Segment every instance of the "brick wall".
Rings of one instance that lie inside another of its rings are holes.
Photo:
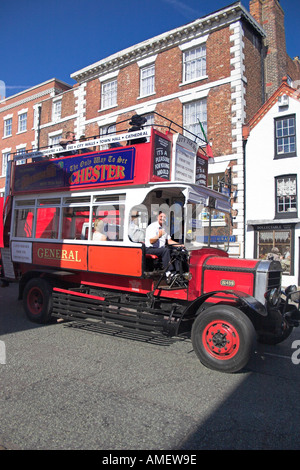
[[[263,79],[264,69],[262,57],[263,51],[262,52],[263,45],[261,41],[254,41],[255,34],[253,29],[244,25],[244,48],[246,60],[245,61],[245,75],[248,79],[245,85],[246,89],[245,100],[246,102],[245,113],[246,111],[245,122],[248,122],[251,118],[258,110],[264,102],[263,83]]]
[[[118,92],[117,107],[101,111],[101,83],[97,77],[86,82],[86,121],[96,119],[120,110],[120,115],[116,118],[117,122],[131,117],[135,111],[135,106],[166,96],[166,101],[158,102],[154,110],[183,126],[183,105],[178,97],[170,100],[169,96],[194,89],[225,78],[230,76],[231,69],[230,58],[230,37],[231,33],[228,27],[210,33],[206,44],[207,52],[207,78],[190,83],[182,85],[183,54],[179,47],[175,46],[158,53],[155,62],[155,94],[148,97],[140,98],[140,70],[136,62],[120,69],[117,79],[118,83]],[[231,139],[231,92],[230,85],[222,86],[214,90],[210,90],[207,97],[208,117],[209,124],[208,135],[213,142],[216,155],[227,155],[232,152]],[[86,136],[97,130],[95,124],[87,124]],[[122,112],[125,108],[133,108],[129,113]],[[196,97],[191,99],[200,99]]]
[[[258,23],[262,25],[263,21],[262,17],[263,13],[263,6],[264,0],[250,0],[249,5],[249,9],[251,14],[255,19]]]
[[[126,108],[135,104],[139,93],[139,68],[136,63],[121,69],[118,76],[118,96],[117,101],[119,109]]]
[[[281,83],[283,76],[288,74],[293,81],[300,80],[300,68],[297,61],[292,61],[286,50],[286,46],[284,18],[284,12],[280,3],[278,0],[250,0],[250,12],[255,19],[262,25],[266,33],[266,38],[264,42],[265,48],[265,62],[264,66],[265,76],[265,100],[274,93]]]
[[[156,90],[157,96],[167,96],[173,93],[179,89],[179,85],[182,80],[182,53],[178,47],[173,48],[158,54],[155,65],[158,78],[156,82]]]
[[[227,84],[210,90],[209,97],[207,103],[208,125],[207,134],[208,140],[212,142],[212,146],[214,155],[216,157],[223,155],[228,155],[232,154],[232,124],[231,119],[232,115],[231,108],[232,104],[231,95],[231,88],[230,84]]]
[[[50,98],[43,101],[41,105],[41,114],[40,147],[48,147],[49,143],[49,133],[60,132],[64,135],[68,131],[74,131],[76,122],[76,118],[74,116],[76,113],[75,104],[76,106],[76,99],[73,92],[77,88],[68,90],[60,95],[62,103],[61,104],[61,120],[57,123],[51,124],[53,119],[52,112],[53,102],[53,98]]]
[[[231,48],[230,39],[230,35],[231,35],[229,27],[218,30],[210,35],[207,41],[207,69],[209,80],[212,82],[230,76],[231,69],[230,58],[230,46]]]
[[[99,114],[98,112],[100,108],[100,95],[101,87],[99,79],[95,79],[87,82],[86,87],[86,102],[90,104],[86,108],[86,120],[89,120]]]

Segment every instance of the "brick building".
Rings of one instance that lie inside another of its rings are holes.
[[[249,121],[281,81],[283,75],[288,75],[291,81],[300,79],[299,61],[289,58],[285,48],[284,13],[278,0],[250,0],[250,13],[238,2],[177,28],[118,52],[70,75],[77,83],[74,87],[41,102],[41,118],[39,130],[39,143],[42,148],[56,143],[67,129],[74,130],[78,139],[83,134],[89,137],[120,130],[122,121],[136,113],[147,116],[147,122],[164,123],[155,112],[167,117],[203,138],[199,119],[213,148],[215,162],[209,165],[209,184],[216,189],[228,190],[233,199],[232,207],[235,215],[233,235],[240,255],[244,256],[244,217],[245,211],[244,188],[244,153],[242,133],[242,125]],[[61,109],[61,114],[53,118],[53,108]]]
[[[4,97],[0,102],[0,121],[1,125],[0,156],[0,193],[4,193],[5,180],[7,161],[10,157],[10,155],[15,153],[20,154],[24,153],[29,150],[34,149],[39,147],[39,136],[40,114],[41,103],[45,100],[55,97],[72,87],[56,79],[52,79],[5,99]]]
[[[300,63],[298,57],[291,59],[286,52],[286,35],[284,23],[284,13],[279,0],[250,0],[250,12],[252,15],[264,29],[266,35],[264,41],[264,81],[265,85],[264,94],[264,101],[268,99],[277,89],[281,84],[283,76],[287,76],[290,82],[299,80],[300,76]],[[293,32],[288,32],[288,34],[293,34]]]

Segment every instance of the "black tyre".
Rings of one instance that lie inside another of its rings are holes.
[[[23,306],[26,314],[29,320],[36,323],[48,323],[51,317],[52,307],[52,289],[49,283],[45,280],[41,278],[34,278],[29,280],[25,287],[23,295]]]
[[[232,373],[239,371],[247,364],[253,351],[256,335],[253,325],[247,316],[242,312],[234,307],[223,305],[216,305],[205,310],[198,315],[193,324],[191,336],[194,350],[203,365],[211,369],[223,372]]]

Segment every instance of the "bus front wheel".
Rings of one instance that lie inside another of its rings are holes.
[[[52,290],[51,286],[45,279],[39,278],[34,278],[29,280],[25,286],[23,296],[23,306],[26,314],[29,320],[36,323],[48,323],[51,317],[52,307]]]
[[[256,334],[252,323],[244,313],[234,307],[219,304],[208,308],[198,315],[193,324],[191,337],[194,350],[203,365],[211,369],[217,370],[221,372],[233,373],[242,369],[248,362],[252,353],[255,342]]]

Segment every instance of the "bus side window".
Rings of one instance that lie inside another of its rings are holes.
[[[124,206],[118,204],[112,205],[104,204],[93,207],[93,225],[94,229],[93,231],[95,234],[95,221],[101,220],[102,231],[108,241],[123,241],[124,212]],[[91,234],[91,238],[93,239],[93,234]]]
[[[84,224],[88,223],[89,219],[89,207],[65,207],[63,213],[62,236],[63,239],[82,240],[82,233]]]
[[[31,238],[33,234],[32,231],[34,220],[34,209],[29,208],[31,209],[17,209],[15,210],[14,221],[14,236],[18,237]]]
[[[37,211],[36,230],[35,234],[35,238],[46,238],[57,239],[58,237],[59,218],[60,214],[60,208],[50,207],[45,207],[43,208],[38,208]]]

